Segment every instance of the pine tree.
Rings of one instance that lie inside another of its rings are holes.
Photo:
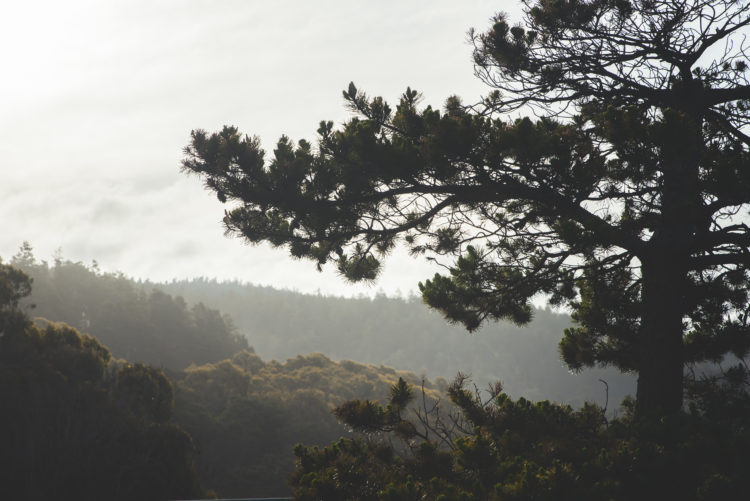
[[[312,259],[319,267],[333,260],[347,280],[374,280],[386,255],[401,241],[415,254],[437,258],[455,256],[450,271],[419,284],[426,303],[473,331],[486,319],[506,319],[523,324],[531,318],[530,298],[544,293],[553,304],[570,306],[578,326],[564,332],[560,353],[572,369],[603,364],[638,373],[637,412],[640,417],[659,417],[681,409],[684,364],[717,359],[729,351],[743,357],[750,346],[748,287],[750,230],[742,218],[750,207],[750,165],[748,51],[749,2],[728,0],[526,0],[522,24],[512,26],[501,13],[487,33],[472,33],[476,73],[493,89],[481,103],[466,107],[457,97],[448,98],[443,110],[419,106],[420,94],[408,87],[394,111],[381,97],[369,98],[351,83],[343,96],[356,116],[336,130],[331,122],[321,122],[317,145],[281,137],[268,163],[258,139],[242,135],[232,126],[212,134],[197,129],[185,151],[183,170],[201,175],[222,202],[233,203],[224,220],[228,232],[249,240],[287,247],[293,256]],[[509,119],[509,112],[533,113],[536,118]]]

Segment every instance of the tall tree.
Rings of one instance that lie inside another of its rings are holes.
[[[320,267],[333,259],[348,280],[374,280],[382,259],[401,240],[416,254],[457,257],[449,272],[419,284],[425,301],[471,331],[487,319],[530,320],[530,298],[542,292],[555,304],[571,306],[578,326],[565,332],[560,353],[571,368],[607,364],[638,373],[637,412],[641,417],[658,417],[681,409],[684,364],[748,351],[750,337],[748,291],[750,230],[742,219],[750,204],[750,138],[747,133],[750,92],[747,44],[750,9],[744,0],[524,0],[524,21],[513,27],[501,13],[487,33],[472,33],[477,75],[494,88],[481,103],[465,107],[457,97],[447,99],[444,111],[418,106],[419,94],[408,88],[394,112],[381,97],[370,99],[351,83],[343,98],[357,115],[336,131],[331,122],[321,122],[317,147],[282,137],[267,164],[258,139],[244,136],[231,126],[213,135],[197,129],[185,151],[183,170],[201,175],[221,201],[233,204],[223,220],[229,232],[251,241],[288,247],[293,256],[313,259]],[[537,118],[507,119],[509,112],[533,112]]]

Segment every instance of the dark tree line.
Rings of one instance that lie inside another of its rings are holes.
[[[668,416],[662,422],[634,419],[635,403],[631,400],[617,419],[607,419],[599,406],[587,405],[579,409],[543,401],[534,403],[523,398],[511,399],[498,385],[485,392],[476,392],[467,379],[459,377],[446,390],[454,409],[421,405],[419,391],[402,380],[392,387],[390,398],[381,404],[362,400],[349,401],[335,410],[337,417],[362,435],[338,440],[324,448],[296,446],[298,466],[291,480],[296,500],[410,501],[416,499],[519,501],[546,500],[696,500],[742,499],[750,488],[747,475],[749,435],[746,424],[750,411],[750,382],[745,371],[737,370],[724,382],[704,380],[689,390],[690,412]],[[416,406],[415,415],[407,412]]]
[[[19,270],[0,263],[0,400],[3,404],[0,416],[0,474],[3,496],[9,499],[153,500],[197,498],[204,494],[193,466],[194,447],[190,436],[172,421],[173,387],[161,370],[140,364],[115,363],[107,349],[95,339],[64,324],[47,323],[37,326],[18,308],[20,300],[31,292],[31,280]]]
[[[509,399],[496,385],[490,398],[476,396],[459,382],[449,387],[423,382],[414,374],[347,361],[335,362],[320,354],[296,357],[284,363],[263,360],[246,350],[225,361],[169,372],[171,383],[160,369],[111,359],[109,352],[98,341],[63,324],[40,321],[35,326],[18,307],[31,288],[31,280],[18,269],[0,265],[0,395],[6,403],[2,419],[4,492],[19,499],[102,499],[168,499],[204,496],[197,481],[223,495],[279,495],[294,466],[291,448],[297,442],[298,464],[291,483],[299,499],[413,499],[424,495],[500,499],[553,499],[577,493],[581,499],[630,499],[660,492],[698,499],[717,499],[746,489],[744,459],[748,441],[745,425],[750,404],[747,373],[738,366],[727,371],[725,378],[700,380],[691,388],[692,414],[632,433],[631,405],[623,418],[607,421],[601,408],[589,405],[578,411],[566,406]],[[352,437],[330,414],[336,407],[336,416],[363,436],[336,440],[330,447],[316,447],[342,436]],[[423,383],[428,401],[413,400]],[[443,396],[446,389],[453,406]]]
[[[207,353],[190,344],[177,368],[161,369],[115,358],[97,339],[66,324],[38,317],[32,321],[27,315],[41,310],[77,320],[84,306],[100,322],[89,325],[92,334],[109,333],[127,337],[117,345],[151,357],[164,357],[162,336],[174,342],[189,340],[173,327],[139,336],[108,322],[119,322],[123,304],[137,307],[149,298],[160,297],[153,313],[183,326],[188,308],[170,308],[176,301],[166,293],[140,293],[142,286],[120,275],[104,274],[80,264],[61,261],[51,267],[41,264],[25,267],[35,272],[39,284],[18,268],[0,264],[0,397],[5,403],[0,421],[4,449],[0,455],[5,493],[18,499],[182,499],[212,496],[277,496],[291,493],[286,483],[295,466],[293,448],[298,443],[321,446],[344,435],[353,435],[332,415],[332,409],[352,398],[383,400],[398,377],[425,387],[431,400],[438,399],[446,383],[435,385],[412,373],[349,361],[335,362],[320,353],[267,362],[246,348],[225,359],[204,364]],[[202,325],[204,339],[221,344],[226,337],[225,323]],[[49,306],[43,302],[64,295]],[[200,306],[220,318],[219,312]]]

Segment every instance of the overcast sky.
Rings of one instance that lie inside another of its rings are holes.
[[[425,263],[399,254],[390,259],[380,280],[372,287],[348,285],[331,269],[319,274],[312,263],[291,260],[284,250],[248,246],[222,235],[223,206],[203,188],[199,179],[178,172],[183,149],[193,128],[216,130],[225,125],[236,125],[245,133],[260,136],[265,149],[271,150],[280,135],[313,139],[320,119],[342,122],[348,117],[340,93],[353,80],[360,89],[395,102],[408,85],[424,93],[424,103],[439,107],[451,93],[473,102],[487,90],[472,74],[471,52],[466,33],[471,26],[484,31],[496,10],[517,10],[516,2],[435,0],[413,1],[262,1],[246,0],[54,1],[3,2],[0,12],[0,164],[2,171],[0,178],[0,255],[7,262],[24,240],[31,242],[39,258],[49,260],[59,248],[64,258],[87,263],[97,259],[102,269],[154,280],[203,276],[245,281],[308,292],[349,295],[379,291],[407,294],[436,271]]]

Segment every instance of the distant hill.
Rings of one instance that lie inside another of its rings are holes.
[[[624,396],[634,392],[634,378],[611,369],[586,370],[579,374],[570,373],[559,359],[557,345],[563,330],[571,324],[568,316],[545,309],[537,309],[530,325],[519,327],[506,323],[489,324],[474,334],[450,324],[415,298],[368,297],[344,298],[305,294],[236,282],[220,282],[209,279],[156,283],[135,281],[121,274],[104,273],[94,266],[57,259],[53,264],[37,261],[28,245],[11,260],[34,278],[33,294],[28,302],[38,305],[30,314],[66,322],[97,337],[118,357],[172,369],[222,360],[251,345],[262,358],[282,360],[317,351],[335,360],[348,360],[392,367],[436,378],[452,379],[458,372],[469,373],[480,387],[500,380],[509,394],[536,400],[547,399],[579,405],[588,400],[604,406],[606,395],[604,380],[609,386],[609,409],[615,409]]]
[[[244,333],[258,354],[264,358],[284,360],[301,353],[320,352],[336,360],[350,359],[365,363],[379,364],[425,374],[430,378],[452,379],[459,371],[470,374],[481,388],[491,381],[502,381],[508,394],[536,400],[546,399],[577,404],[589,401],[604,405],[606,396],[604,381],[609,385],[609,410],[617,407],[624,396],[634,392],[634,377],[611,369],[586,370],[579,374],[568,372],[559,358],[557,347],[563,329],[571,325],[570,316],[545,309],[536,309],[533,322],[523,328],[507,323],[492,323],[472,334],[457,326],[448,324],[438,313],[428,308],[417,298],[403,299],[383,296],[355,298],[345,298],[311,295],[235,282],[220,282],[209,279],[142,284],[146,291],[161,290],[192,303],[200,302],[229,314],[240,332]]]
[[[239,334],[229,318],[217,310],[199,304],[188,305],[183,298],[171,296],[159,290],[144,291],[142,286],[121,274],[103,273],[94,265],[89,267],[78,262],[57,260],[52,264],[35,260],[30,246],[26,243],[21,252],[12,259],[11,263],[26,272],[33,280],[32,294],[22,303],[30,316],[65,322],[83,332],[90,333],[107,346],[115,357],[176,370],[182,369],[194,363],[200,364],[219,361],[249,347],[246,337]]]

